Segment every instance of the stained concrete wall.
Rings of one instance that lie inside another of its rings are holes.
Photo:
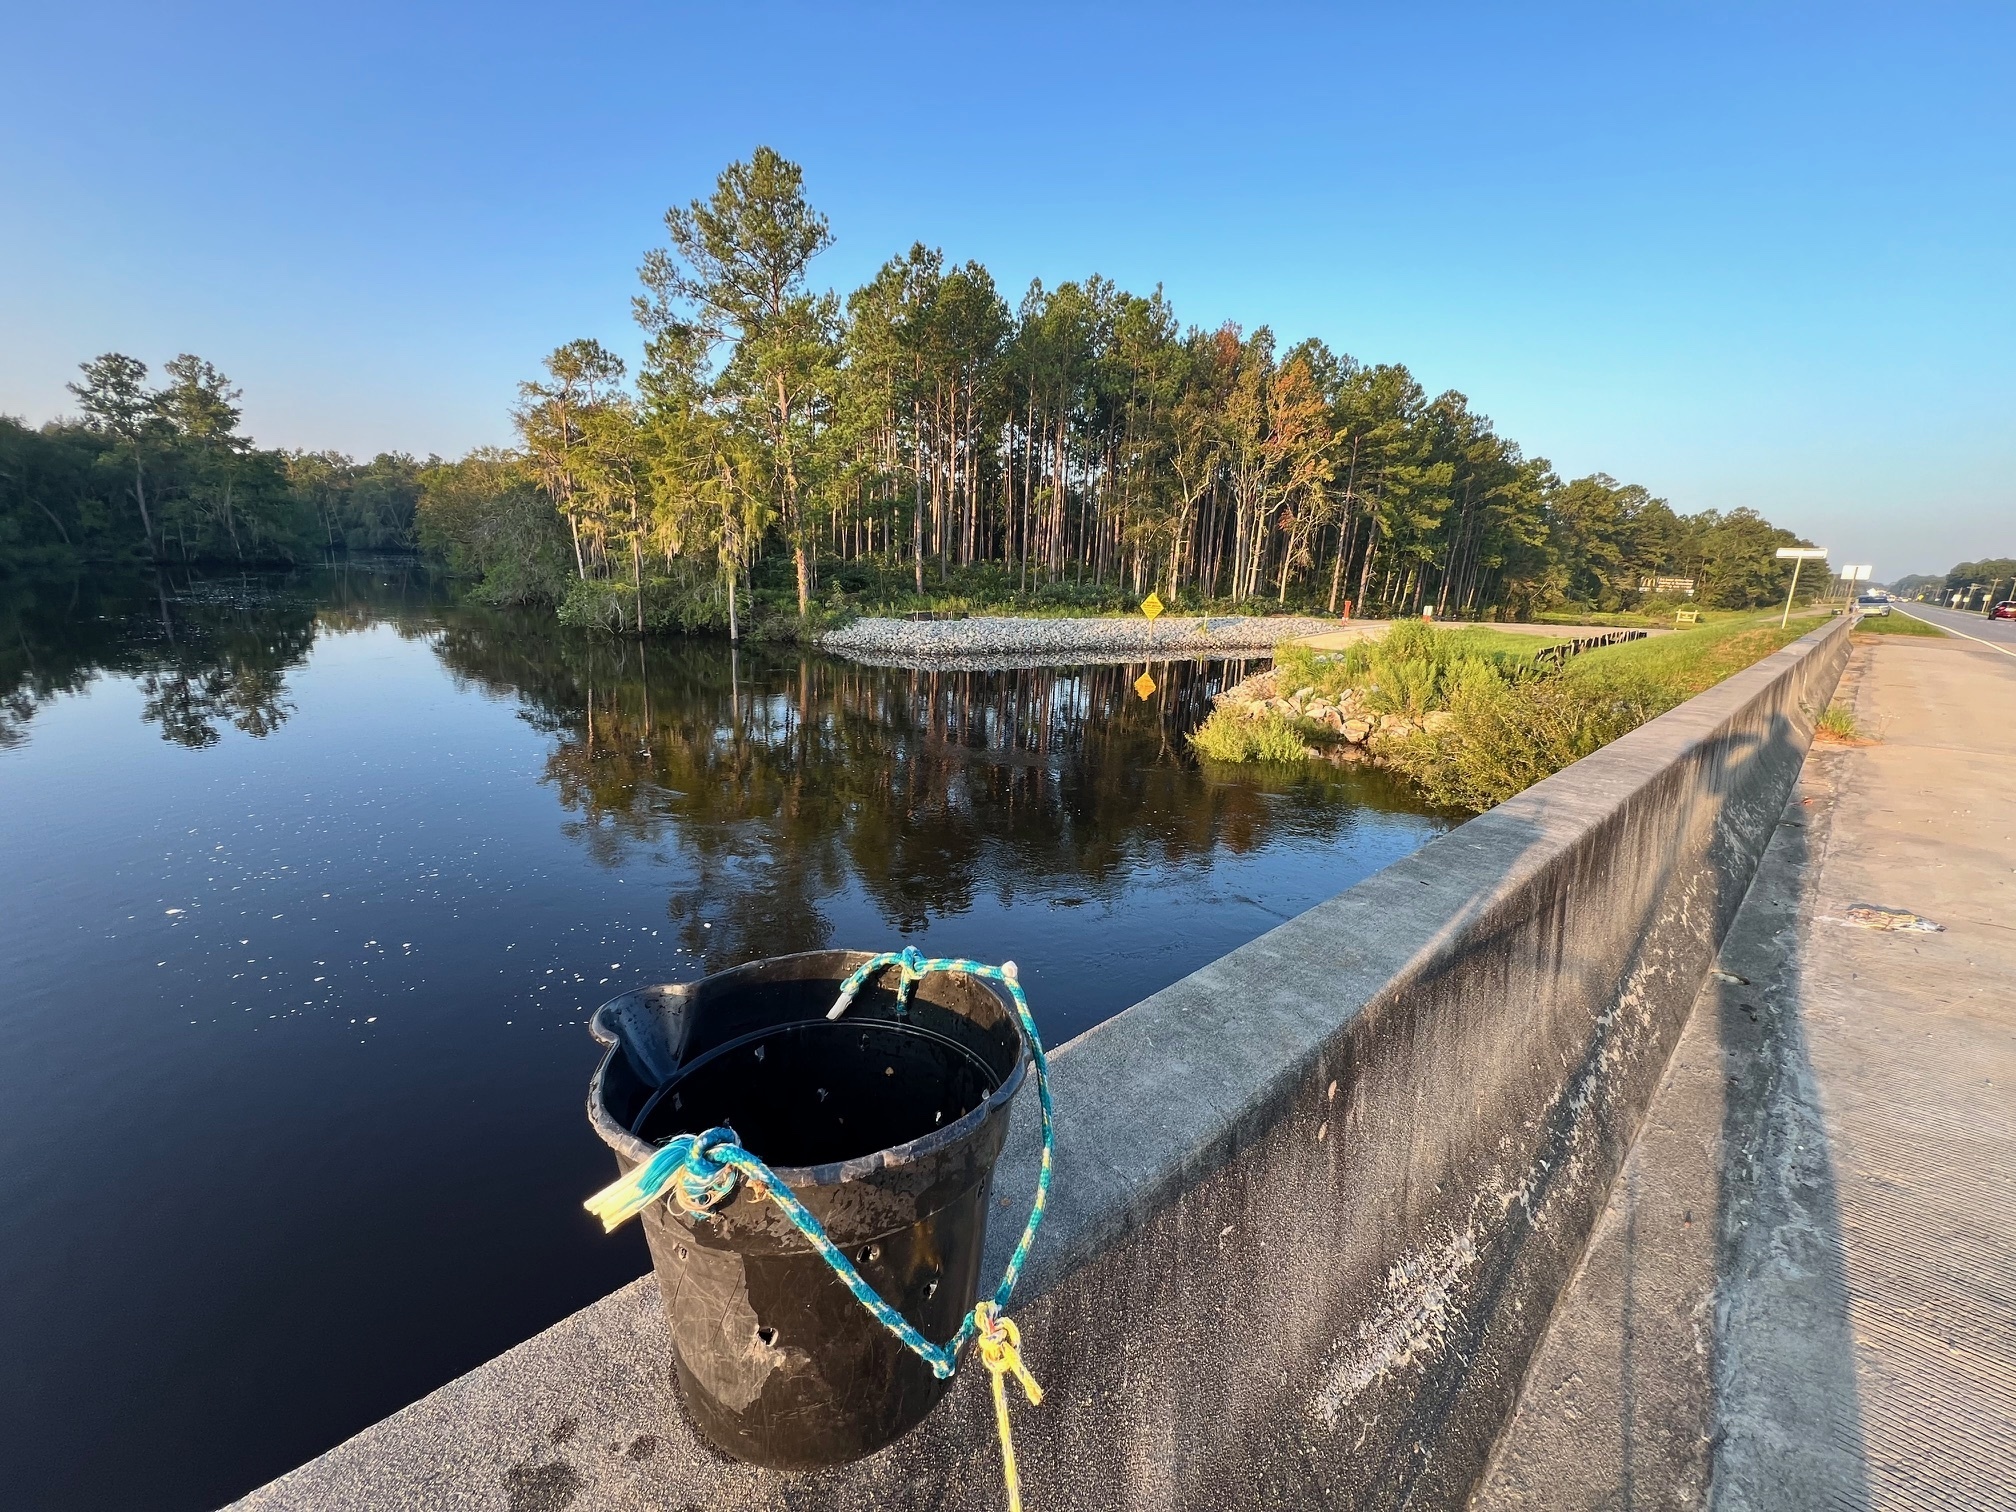
[[[1071,1042],[1053,1058],[1060,1127],[1054,1210],[1014,1310],[1047,1402],[1015,1413],[1031,1509],[1460,1506],[1477,1475],[1797,774],[1847,653],[1846,621],[1834,621],[1737,677]],[[984,1374],[972,1370],[931,1420],[889,1450],[842,1470],[790,1477],[722,1462],[694,1438],[673,1399],[655,1293],[644,1279],[245,1499],[245,1508],[707,1509],[996,1507],[1002,1498]],[[1034,1178],[1033,1108],[1024,1107],[999,1172],[990,1269],[1004,1261]]]

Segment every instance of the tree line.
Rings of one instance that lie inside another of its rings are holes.
[[[0,529],[35,540],[37,510],[67,542],[136,519],[147,554],[211,557],[414,543],[478,579],[494,601],[553,603],[564,621],[638,633],[675,626],[740,629],[751,603],[799,622],[891,599],[1115,606],[1154,591],[1171,603],[1512,617],[1567,603],[1611,611],[1684,591],[1713,606],[1759,605],[1784,592],[1787,570],[1771,552],[1797,538],[1748,509],[1683,515],[1645,489],[1598,474],[1565,482],[1452,391],[1431,396],[1403,365],[1362,363],[1312,337],[1284,347],[1271,330],[1181,323],[1161,290],[1137,296],[1100,277],[1030,286],[1012,306],[986,268],[916,244],[847,296],[813,288],[810,267],[833,239],[795,164],[762,147],[723,172],[710,194],[666,213],[666,243],[644,255],[633,312],[645,338],[638,371],[594,338],[563,344],[520,389],[514,446],[453,461],[259,452],[237,433],[236,393],[207,363],[181,356],[153,391],[135,360],[112,354],[85,365],[78,422],[0,429]]]
[[[2016,598],[2016,558],[1991,558],[1958,563],[1945,574],[1912,575],[1898,579],[1891,586],[1896,593],[1941,604],[1957,604],[1962,607],[1985,609],[2002,600]]]
[[[989,596],[1135,599],[1152,590],[1177,601],[1509,616],[1568,601],[1615,610],[1690,578],[1708,603],[1766,603],[1783,589],[1786,570],[1771,551],[1796,539],[1749,510],[1681,515],[1642,488],[1597,475],[1564,483],[1451,392],[1431,397],[1402,365],[1364,365],[1312,338],[1283,349],[1270,329],[1182,326],[1162,292],[1135,296],[1100,278],[1030,287],[1012,308],[985,267],[916,244],[844,299],[812,289],[808,268],[832,240],[827,221],[808,204],[798,166],[762,148],[722,174],[711,195],[667,212],[667,244],[646,254],[634,308],[647,348],[633,383],[620,357],[589,338],[556,349],[515,410],[520,465],[565,527],[564,549],[548,553],[575,581],[547,589],[587,620],[644,631],[677,595],[653,603],[653,581],[712,596],[735,625],[738,589],[766,559],[786,564],[792,610],[811,617],[830,577],[844,607],[857,561],[905,569],[914,596],[964,583]],[[514,592],[529,586],[522,553],[508,563]],[[497,529],[482,509],[467,509],[463,527]],[[522,539],[523,498],[501,511]]]
[[[338,453],[260,449],[242,430],[241,392],[209,361],[184,353],[163,364],[163,382],[151,385],[148,365],[126,354],[108,353],[81,365],[80,380],[68,386],[81,415],[37,428],[0,416],[0,567],[24,568],[78,562],[290,564],[318,553],[412,548],[421,476],[427,466],[401,454],[384,454],[362,464]]]

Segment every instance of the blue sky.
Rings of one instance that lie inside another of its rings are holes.
[[[513,385],[558,341],[592,334],[634,351],[627,299],[666,205],[704,191],[723,164],[764,141],[799,161],[838,238],[816,275],[845,289],[914,239],[987,262],[1006,291],[1097,271],[1143,292],[1161,282],[1186,321],[1268,323],[1287,341],[1312,333],[1366,361],[1406,361],[1430,389],[1459,388],[1507,434],[1569,475],[1602,469],[1686,508],[1753,506],[1888,578],[2016,547],[2016,10],[1938,6],[874,7],[105,5],[79,0],[12,14],[0,111],[0,410],[40,421],[64,410],[76,362],[111,348],[157,363],[184,349],[212,358],[244,388],[248,427],[263,444],[447,453],[506,440]]]

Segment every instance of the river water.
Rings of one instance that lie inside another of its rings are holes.
[[[43,1509],[209,1508],[290,1467],[646,1270],[636,1229],[605,1237],[579,1204],[614,1173],[581,1110],[595,1051],[583,1024],[596,1003],[639,982],[681,980],[758,956],[829,945],[1016,960],[1048,1041],[1062,1041],[1414,849],[1446,828],[1373,772],[1260,774],[1200,769],[1182,738],[1241,663],[1156,664],[1148,700],[1132,691],[1142,666],[932,674],[696,640],[639,646],[563,635],[537,617],[457,605],[416,565],[390,558],[286,578],[0,584],[0,1314],[0,1502]]]

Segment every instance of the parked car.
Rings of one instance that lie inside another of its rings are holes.
[[[1858,597],[1856,605],[1858,612],[1864,615],[1889,615],[1892,611],[1891,605],[1887,598],[1873,593],[1864,593]]]
[[[1994,605],[1989,614],[1990,619],[2003,620],[2016,620],[2016,600],[2005,600]]]

